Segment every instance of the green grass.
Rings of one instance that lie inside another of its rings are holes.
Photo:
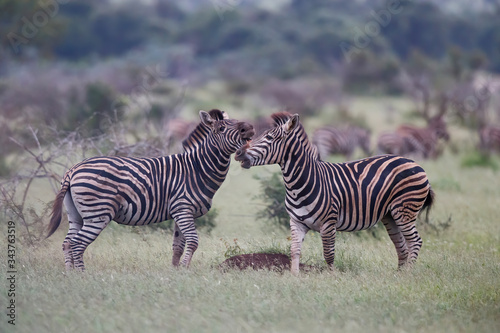
[[[410,271],[397,272],[395,252],[387,239],[380,241],[360,239],[344,233],[338,238],[337,272],[311,272],[298,277],[266,271],[220,272],[216,266],[224,260],[225,244],[217,237],[202,235],[200,247],[189,270],[171,268],[171,236],[161,231],[139,235],[109,227],[86,252],[87,271],[83,274],[64,272],[59,240],[64,234],[58,231],[54,240],[34,250],[24,248],[18,252],[19,262],[16,332],[109,332],[113,331],[130,332],[220,332],[239,331],[294,332],[335,330],[354,332],[380,332],[395,331],[426,332],[430,331],[495,332],[500,324],[500,275],[499,238],[491,239],[492,243],[452,241],[432,236],[426,237],[419,263]],[[320,240],[315,234],[306,241],[302,262],[322,265]],[[246,250],[253,251],[277,241],[274,236],[265,236],[255,240],[248,239],[239,241]]]
[[[36,248],[17,245],[18,272],[16,286],[17,319],[15,328],[8,325],[5,314],[0,320],[0,332],[327,332],[498,332],[500,325],[500,225],[498,217],[500,202],[500,177],[493,169],[479,167],[463,168],[461,162],[468,152],[453,153],[447,149],[442,157],[433,161],[421,161],[436,192],[436,202],[430,216],[434,225],[450,220],[451,226],[440,233],[419,225],[424,243],[417,263],[411,270],[397,271],[396,251],[385,233],[378,239],[346,233],[339,233],[336,250],[335,272],[320,269],[294,277],[288,272],[282,273],[263,271],[219,271],[218,265],[224,261],[228,246],[238,245],[244,253],[268,251],[286,252],[289,245],[288,234],[256,218],[255,214],[262,203],[254,198],[260,186],[254,175],[278,170],[276,167],[261,167],[243,170],[234,162],[228,178],[216,195],[214,205],[219,213],[216,226],[210,235],[201,234],[199,247],[188,270],[171,268],[172,235],[162,230],[134,229],[115,225],[107,228],[85,253],[87,271],[83,274],[65,272],[61,247],[66,225]],[[301,262],[324,268],[321,240],[317,233],[309,233],[304,243]],[[366,112],[366,121],[374,127],[382,122],[375,114],[382,112],[385,102],[368,99],[357,102],[355,112],[362,112],[371,105],[370,112]],[[0,242],[0,279],[6,282],[6,242]],[[469,140],[469,135],[461,129],[452,128],[452,139],[459,142]],[[0,303],[3,309],[7,301],[4,282],[0,286]],[[33,198],[33,202],[53,200],[51,190],[46,188],[46,197]],[[0,229],[1,235],[6,235],[6,226],[2,223]],[[39,187],[35,193],[45,193]],[[404,102],[396,100],[396,107]]]

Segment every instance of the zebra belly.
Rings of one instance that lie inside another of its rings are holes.
[[[133,214],[133,209],[131,203],[125,205],[118,211],[113,219],[116,223],[127,225],[144,225],[162,222],[173,218],[166,211],[160,215],[157,209],[154,209],[154,212],[150,214],[139,212]]]
[[[146,219],[144,215],[140,216],[132,216],[131,204],[130,203],[118,211],[113,220],[119,224],[130,225],[145,225],[150,224],[159,223],[164,221],[173,219],[173,217],[169,210],[165,211],[163,214],[159,215],[156,208],[155,210],[154,208],[155,214]],[[210,207],[200,206],[193,213],[194,205],[190,204],[178,210],[192,214],[193,218],[195,219],[204,215],[209,211]],[[165,206],[170,207],[168,201]]]
[[[360,218],[359,218],[355,220],[347,220],[344,218],[339,218],[339,220],[337,223],[336,229],[339,231],[358,231],[368,229],[374,226],[378,221],[378,219],[366,221]],[[343,215],[342,213],[341,216]]]

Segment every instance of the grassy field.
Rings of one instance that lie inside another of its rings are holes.
[[[253,175],[277,171],[276,167],[260,167],[244,171],[234,162],[228,179],[215,197],[214,205],[219,211],[217,226],[210,235],[200,234],[200,246],[189,269],[175,269],[170,266],[172,236],[164,231],[113,225],[105,230],[85,253],[87,271],[83,274],[65,273],[61,246],[66,230],[62,228],[48,240],[34,248],[18,245],[16,253],[18,273],[16,277],[16,327],[8,325],[5,313],[0,321],[0,332],[323,332],[499,332],[500,325],[500,174],[491,168],[462,167],[462,162],[472,154],[474,135],[455,127],[452,131],[452,147],[438,160],[421,162],[436,192],[436,203],[430,215],[432,225],[450,222],[450,227],[438,233],[431,228],[420,228],[424,244],[418,261],[412,270],[398,272],[396,252],[386,233],[378,239],[341,232],[337,240],[336,271],[317,270],[294,278],[291,274],[263,271],[220,271],[217,266],[226,259],[225,254],[237,245],[246,253],[264,251],[269,248],[287,251],[289,245],[288,234],[254,217],[262,202],[258,197],[259,184]],[[397,109],[403,102],[396,100],[379,100],[361,99],[353,104],[355,115],[361,115],[377,132],[387,129],[404,120],[404,116],[387,123],[383,110],[388,102]],[[320,236],[311,232],[306,238],[301,262],[324,267]],[[8,299],[3,288],[7,287],[7,243],[2,240],[0,253],[1,305],[4,313]],[[329,119],[324,113],[319,119],[303,119],[309,128]],[[0,233],[7,235],[7,225],[2,223]],[[459,153],[454,153],[453,146],[462,148]],[[17,224],[18,235],[22,228]]]

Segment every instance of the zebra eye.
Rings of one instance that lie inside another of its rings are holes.
[[[225,126],[221,126],[219,129],[220,132],[224,132],[226,128]]]
[[[265,138],[268,140],[272,140],[274,138],[272,136],[268,134],[267,136],[266,134]]]

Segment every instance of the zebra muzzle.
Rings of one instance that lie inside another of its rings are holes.
[[[242,147],[236,151],[235,156],[235,160],[239,162],[243,168],[247,169],[251,167],[251,161],[246,151],[247,148],[249,148],[249,142]]]

